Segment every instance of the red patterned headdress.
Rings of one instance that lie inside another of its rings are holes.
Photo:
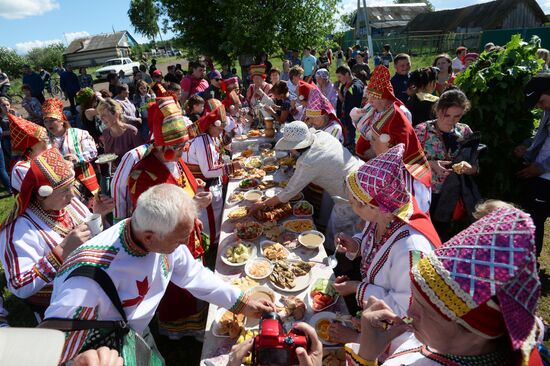
[[[250,77],[252,78],[255,76],[260,76],[264,79],[266,79],[266,66],[262,64],[260,65],[251,65],[250,68]]]
[[[43,119],[52,118],[63,121],[68,121],[63,111],[64,107],[63,103],[60,99],[56,98],[49,98],[43,103],[42,108]]]
[[[520,351],[521,355],[519,365],[534,365],[533,352],[536,347],[536,309],[541,290],[534,245],[535,227],[529,215],[516,208],[501,208],[480,219],[445,243],[434,252],[421,259],[411,271],[412,284],[434,310],[446,319],[457,322],[470,331],[487,339],[494,339],[507,334],[514,351]]]
[[[28,149],[33,147],[37,143],[42,140],[47,140],[47,132],[45,128],[41,126],[17,116],[8,113],[8,117],[10,121],[10,127],[11,144],[12,150],[20,153],[24,153]]]
[[[301,101],[308,101],[310,97],[310,94],[315,90],[319,90],[317,86],[313,84],[300,80],[298,86],[298,99]]]
[[[200,132],[201,133],[206,133],[211,125],[218,127],[225,125],[226,121],[226,114],[225,107],[221,104],[214,110],[208,113],[195,122],[198,127]]]
[[[1,228],[3,228],[16,220],[19,216],[25,212],[34,194],[37,194],[42,197],[48,197],[56,190],[63,188],[73,183],[75,178],[75,174],[71,164],[65,160],[56,148],[50,148],[31,160],[30,168],[23,180],[20,193],[16,197],[16,201],[14,207],[6,220],[2,223]]]
[[[346,178],[346,186],[355,199],[364,204],[369,204],[379,207],[381,212],[393,214],[397,218],[413,227],[424,235],[437,248],[441,243],[439,237],[427,215],[419,209],[416,201],[407,188],[403,161],[404,145],[399,144],[367,162],[356,171],[349,174]]]
[[[394,94],[393,88],[391,82],[391,77],[389,69],[382,65],[378,65],[374,71],[370,79],[368,84],[367,89],[368,96],[372,97],[376,99],[388,99],[394,101],[398,101]]]
[[[188,131],[181,110],[172,96],[157,98],[154,103],[150,103],[148,111],[149,121],[151,123],[154,137],[154,144],[157,146],[172,146],[182,144],[188,140]]]

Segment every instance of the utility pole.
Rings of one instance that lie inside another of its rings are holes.
[[[367,37],[369,53],[369,57],[374,57],[374,52],[372,39],[371,30],[368,14],[368,8],[367,10],[366,0],[363,0],[363,5],[364,13],[363,13],[367,31]]]

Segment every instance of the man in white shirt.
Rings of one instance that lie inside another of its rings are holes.
[[[183,189],[172,184],[162,184],[150,188],[139,197],[132,217],[119,223],[82,245],[66,259],[55,280],[51,303],[46,312],[46,318],[59,318],[77,320],[118,320],[122,317],[98,283],[87,277],[69,276],[74,270],[83,266],[94,267],[105,272],[114,283],[129,325],[137,334],[143,334],[152,318],[170,281],[192,293],[195,297],[249,317],[260,317],[263,312],[272,311],[273,305],[268,302],[249,299],[248,295],[216,276],[193,258],[186,245],[180,245],[187,242],[197,214],[194,202]],[[70,332],[66,339],[62,362],[72,358],[85,346],[88,330]]]

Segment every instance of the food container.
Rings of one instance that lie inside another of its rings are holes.
[[[266,133],[266,137],[267,135],[267,130],[273,129],[273,118],[266,118],[265,117],[264,122]]]
[[[275,130],[273,129],[265,129],[264,135],[266,135],[264,136],[270,138],[275,136]]]
[[[258,257],[254,259],[249,261],[245,266],[245,272],[247,276],[251,278],[256,280],[260,280],[269,277],[273,270],[273,264],[269,260],[265,258],[260,258]],[[253,273],[256,266],[260,265],[258,264],[265,266],[266,270],[264,274]]]
[[[303,246],[310,249],[315,249],[323,245],[325,241],[325,237],[324,234],[316,230],[310,230],[302,233],[298,236],[298,242]]]
[[[314,212],[314,208],[312,204],[307,201],[303,200],[296,202],[293,207],[293,212],[294,216],[299,217],[309,217],[313,216]],[[309,210],[310,213],[307,214],[301,211],[307,211],[305,210]]]
[[[263,195],[263,192],[259,190],[250,190],[244,194],[244,199],[247,201],[252,202],[256,202],[261,199],[262,199]]]

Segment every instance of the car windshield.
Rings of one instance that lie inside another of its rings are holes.
[[[108,60],[105,64],[105,66],[118,65],[120,65],[122,63],[120,59],[115,59],[111,60]]]

